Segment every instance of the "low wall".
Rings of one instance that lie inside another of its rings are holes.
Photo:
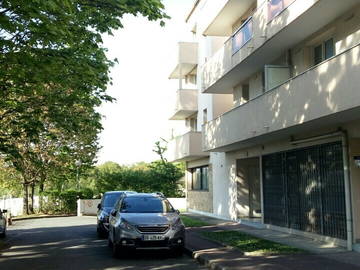
[[[100,203],[101,199],[79,199],[77,202],[77,214],[78,216],[89,215],[89,216],[98,214],[97,213],[97,205]]]
[[[77,202],[77,215],[80,216],[86,215],[91,216],[93,216],[97,214],[97,206],[100,202],[102,200],[98,199],[79,199]],[[186,209],[186,199],[184,198],[168,198],[168,199],[175,209],[182,210]]]
[[[168,198],[168,199],[174,208],[178,210],[186,210],[187,206],[186,205],[186,198]]]
[[[5,209],[8,211],[8,215],[15,216],[22,215],[23,213],[23,198],[10,198],[2,197],[4,198],[0,198],[0,209]],[[39,208],[39,198],[40,197],[36,196],[34,198],[34,208],[37,209]]]

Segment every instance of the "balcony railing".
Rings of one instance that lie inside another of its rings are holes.
[[[291,4],[296,0],[268,0],[268,22],[269,22],[284,10]]]
[[[237,150],[260,142],[265,143],[269,140],[279,140],[289,137],[291,133],[307,132],[325,125],[329,126],[350,121],[353,115],[359,115],[360,105],[360,93],[358,87],[360,83],[360,43],[351,48],[319,64],[248,102],[233,109],[204,125],[203,140],[203,150],[220,152]]]
[[[249,19],[245,21],[242,25],[235,33],[232,37],[232,54],[234,54],[238,52],[245,44],[251,40],[253,33],[253,24],[251,16]]]
[[[234,36],[230,39],[201,67],[202,79],[202,91],[206,93],[227,94],[232,94],[232,88],[248,78],[253,75],[265,65],[272,63],[287,50],[295,46],[321,29],[358,4],[358,0],[349,0],[345,1],[331,0],[313,0],[309,1],[301,0],[269,0],[268,2],[264,1],[252,15],[251,19],[244,24]],[[320,12],[326,14],[326,16],[319,16]]]
[[[201,136],[202,136],[201,132],[191,131],[183,135],[176,137],[169,142],[167,154],[168,154],[168,159],[170,162],[179,161],[188,161],[199,158],[204,157],[209,155],[208,153],[204,153],[201,148]]]

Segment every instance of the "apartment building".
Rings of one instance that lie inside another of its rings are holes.
[[[194,36],[194,43],[179,43],[179,61],[170,76],[179,80],[178,101],[173,119],[181,119],[189,128],[189,132],[172,140],[169,146],[170,161],[185,161],[187,166],[187,194],[189,210],[201,213],[308,236],[356,249],[360,241],[360,1],[354,0],[196,0],[186,20]],[[193,83],[191,91],[184,89],[184,81]],[[192,62],[186,56],[192,46]]]

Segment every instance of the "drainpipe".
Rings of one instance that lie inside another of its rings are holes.
[[[347,249],[351,251],[353,248],[353,234],[352,213],[351,192],[350,172],[349,167],[349,163],[348,152],[349,154],[348,137],[346,131],[342,131],[342,137],[343,159],[344,169],[345,191],[345,195],[346,215],[347,237]]]

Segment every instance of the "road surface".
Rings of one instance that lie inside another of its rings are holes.
[[[107,240],[98,238],[96,234],[96,219],[93,217],[63,217],[59,218],[47,218],[17,221],[14,226],[9,227],[7,239],[11,246],[10,248],[0,251],[0,270],[43,270],[60,269],[66,270],[97,269],[108,270],[112,269],[131,270],[194,270],[206,269],[189,257],[185,255],[181,257],[175,258],[165,252],[144,252],[133,254],[129,258],[121,259],[114,259],[111,255],[111,251],[107,246]]]

